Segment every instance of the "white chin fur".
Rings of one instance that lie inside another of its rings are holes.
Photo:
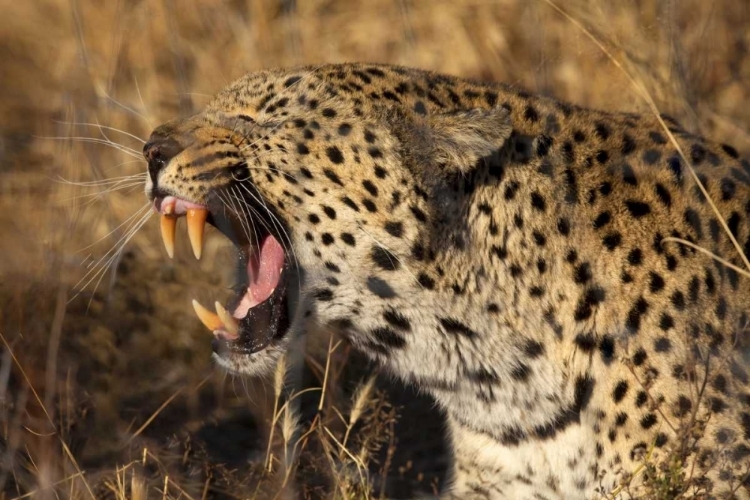
[[[223,356],[213,353],[212,358],[220,367],[229,372],[239,375],[246,375],[256,377],[261,377],[270,373],[274,370],[279,360],[287,350],[289,340],[285,338],[253,354],[228,353],[227,355]]]

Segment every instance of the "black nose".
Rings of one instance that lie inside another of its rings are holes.
[[[154,132],[144,146],[143,150],[143,154],[148,163],[148,171],[154,185],[156,185],[158,176],[160,172],[169,162],[173,157],[180,153],[183,149],[178,142],[171,137]]]

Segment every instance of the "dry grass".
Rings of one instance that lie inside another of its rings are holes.
[[[360,60],[412,65],[477,78],[503,80],[591,107],[647,112],[649,107],[622,71],[583,30],[583,26],[653,97],[661,111],[671,114],[691,130],[733,144],[746,155],[750,150],[750,4],[742,0],[661,0],[622,2],[573,0],[561,3],[579,27],[543,0],[307,0],[204,0],[187,5],[177,1],[0,0],[0,73],[4,79],[0,96],[0,256],[0,329],[4,345],[0,362],[0,489],[4,497],[221,498],[292,498],[296,495],[365,498],[386,489],[392,495],[435,491],[443,465],[398,460],[398,449],[413,446],[398,435],[397,406],[373,381],[350,397],[342,381],[362,374],[347,375],[348,347],[324,341],[318,356],[311,354],[306,385],[326,388],[295,395],[284,389],[284,373],[267,384],[225,377],[211,369],[207,336],[189,310],[191,297],[208,302],[228,292],[230,259],[224,238],[210,238],[201,264],[192,263],[187,245],[178,246],[176,262],[165,261],[155,220],[147,221],[119,254],[118,242],[129,235],[127,220],[145,204],[138,176],[145,167],[138,157],[142,140],[158,122],[199,109],[216,90],[247,71],[270,66]],[[668,472],[654,486],[655,494],[667,498],[675,486]],[[299,473],[308,479],[300,490],[292,479]],[[61,180],[96,183],[81,188]]]

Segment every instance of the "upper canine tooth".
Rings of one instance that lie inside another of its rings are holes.
[[[193,300],[192,303],[195,312],[199,319],[209,330],[214,331],[222,328],[223,324],[221,320],[218,315],[212,312],[201,305],[197,300]]]
[[[192,208],[187,210],[187,226],[188,234],[194,255],[199,260],[202,254],[204,228],[208,213],[207,209],[201,208]]]
[[[176,226],[177,218],[170,215],[162,214],[160,218],[161,235],[166,250],[169,257],[173,259],[174,253],[174,247]]]
[[[239,328],[239,324],[237,320],[217,301],[215,304],[215,308],[218,316],[228,333],[235,337],[238,336]]]

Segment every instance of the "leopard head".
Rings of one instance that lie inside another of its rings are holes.
[[[400,340],[359,332],[382,304],[423,291],[428,278],[422,271],[442,250],[445,235],[461,228],[445,224],[446,212],[461,210],[463,192],[457,186],[471,179],[474,171],[495,162],[512,129],[504,108],[440,109],[422,97],[431,75],[420,72],[410,75],[384,67],[343,65],[251,73],[223,90],[202,113],[158,126],[143,149],[149,166],[146,193],[160,215],[167,252],[172,252],[176,217],[187,215],[189,236],[197,257],[201,254],[204,222],[214,225],[236,245],[240,265],[238,295],[228,305],[217,304],[215,314],[194,302],[199,317],[214,333],[213,349],[219,365],[236,372],[257,374],[269,371],[288,347],[292,333],[304,331],[311,322],[350,333],[354,341],[389,348]],[[397,86],[393,79],[400,81],[401,93],[393,99],[382,98],[384,87]]]

